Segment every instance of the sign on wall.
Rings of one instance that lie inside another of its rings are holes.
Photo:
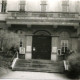
[[[57,47],[52,47],[52,51],[53,53],[57,53]]]
[[[26,49],[26,51],[30,52],[31,50],[31,46],[27,46]]]
[[[20,55],[21,54],[25,54],[25,48],[24,47],[20,47],[19,50]]]

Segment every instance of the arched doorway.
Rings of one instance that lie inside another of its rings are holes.
[[[50,34],[46,31],[37,31],[36,33],[35,31],[33,38],[32,51],[32,59],[41,59],[50,60],[51,58],[51,38]]]

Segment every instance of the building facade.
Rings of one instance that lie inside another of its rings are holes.
[[[80,2],[77,0],[59,0],[55,0],[56,5],[52,5],[52,3],[48,1],[50,0],[44,1],[46,0],[41,0],[37,2],[35,0],[35,4],[31,5],[29,4],[34,2],[32,1],[31,3],[31,0],[30,1],[22,0],[17,0],[13,2],[12,2],[8,0],[2,0],[1,3],[0,24],[0,29],[7,30],[14,32],[18,34],[19,34],[20,38],[20,42],[21,46],[18,48],[20,48],[19,57],[25,59],[39,59],[54,60],[54,61],[56,60],[61,56],[68,53],[66,52],[69,50],[73,50],[75,53],[76,51],[80,52],[79,47],[80,49],[80,24],[79,5]],[[16,4],[14,3],[17,2]],[[11,4],[13,5],[10,5]]]

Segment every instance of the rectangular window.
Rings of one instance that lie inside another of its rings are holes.
[[[40,17],[47,17],[47,14],[45,13],[46,11],[47,2],[44,0],[42,0],[41,3],[41,10],[42,14],[41,12]]]
[[[67,52],[68,48],[68,40],[61,40],[61,53],[64,54]]]
[[[46,5],[47,5],[46,1],[44,1],[42,0],[41,3],[41,10],[42,12],[46,12]]]
[[[1,12],[6,12],[6,10],[7,0],[2,0]]]
[[[69,0],[63,0],[62,3],[62,11],[64,12],[68,12],[69,4]]]
[[[20,11],[25,11],[25,0],[21,0],[20,3]]]

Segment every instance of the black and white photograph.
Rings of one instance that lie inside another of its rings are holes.
[[[80,80],[80,0],[0,0],[0,80]]]

